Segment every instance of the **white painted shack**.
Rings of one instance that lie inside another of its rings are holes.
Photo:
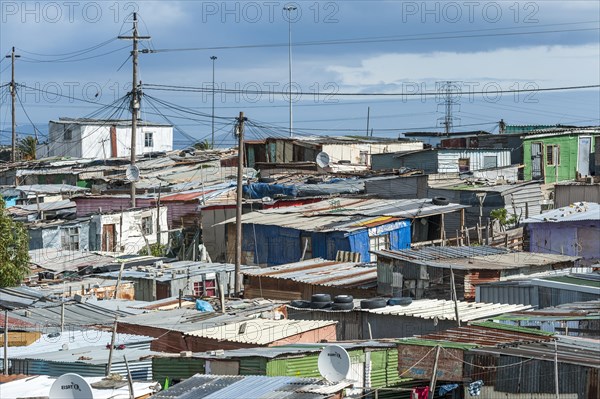
[[[112,252],[122,252],[126,254],[136,254],[147,245],[157,243],[158,239],[157,228],[160,227],[160,239],[162,244],[167,244],[168,237],[167,212],[167,208],[163,207],[160,210],[160,219],[157,226],[157,208],[135,209],[114,212],[106,214],[96,214],[91,216],[90,231],[90,250]]]
[[[131,140],[131,120],[110,120],[61,118],[58,120],[49,122],[48,144],[41,146],[39,157],[62,157],[100,159],[130,156]],[[136,154],[141,155],[154,152],[169,151],[173,150],[173,129],[171,125],[140,121],[136,130]]]

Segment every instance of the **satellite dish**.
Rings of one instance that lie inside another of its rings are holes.
[[[93,398],[93,394],[92,389],[86,380],[85,380],[79,375],[72,373],[68,373],[59,377],[52,385],[49,394],[49,399],[88,399]]]
[[[345,349],[337,345],[331,345],[325,347],[321,352],[318,358],[318,369],[321,375],[329,382],[336,383],[346,379],[350,369],[351,363],[349,354]]]
[[[316,157],[316,162],[319,167],[324,168],[328,167],[330,163],[330,159],[329,155],[325,152],[319,152]]]
[[[125,174],[126,178],[127,181],[131,182],[135,182],[139,181],[140,177],[140,173],[139,168],[135,165],[129,165],[126,170]]]

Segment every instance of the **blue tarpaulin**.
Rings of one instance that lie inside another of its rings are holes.
[[[269,197],[273,198],[277,194],[281,194],[292,197],[296,197],[298,192],[296,186],[289,186],[276,184],[260,183],[251,183],[251,184],[243,186],[243,194],[245,198],[260,199],[265,197]]]
[[[196,310],[203,312],[214,312],[214,310],[212,306],[209,302],[198,299],[196,301]]]

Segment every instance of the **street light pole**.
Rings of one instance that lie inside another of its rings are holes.
[[[293,126],[292,97],[292,62],[291,29],[291,12],[297,10],[297,7],[289,5],[284,7],[284,10],[287,11],[288,21],[288,38],[289,42],[288,49],[289,78],[289,134],[291,138],[293,135],[292,131]]]
[[[211,149],[214,149],[215,129],[214,121],[215,115],[215,60],[218,58],[215,56],[211,56],[210,58],[212,61],[212,126],[211,145]]]

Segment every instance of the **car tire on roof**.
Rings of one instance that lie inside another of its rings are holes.
[[[403,306],[407,306],[411,304],[412,302],[412,298],[410,297],[399,297],[395,298],[390,298],[387,302],[388,305],[393,306],[398,305]]]
[[[311,297],[311,302],[327,302],[327,303],[331,302],[331,295],[329,294],[313,294]]]
[[[373,309],[382,308],[387,306],[387,300],[384,298],[371,298],[369,299],[365,299],[360,302],[361,309]]]
[[[313,309],[323,309],[331,307],[332,302],[311,302],[310,304],[310,308]]]
[[[449,205],[450,202],[449,199],[448,199],[444,197],[434,197],[432,200],[432,204],[440,206]]]
[[[332,310],[353,310],[354,308],[354,304],[353,302],[341,303],[335,303],[335,301],[332,305]]]
[[[309,308],[310,306],[310,302],[305,300],[293,300],[295,301],[291,301],[290,306],[298,308]]]
[[[337,303],[352,303],[354,298],[350,295],[338,295],[334,297],[334,302]]]

